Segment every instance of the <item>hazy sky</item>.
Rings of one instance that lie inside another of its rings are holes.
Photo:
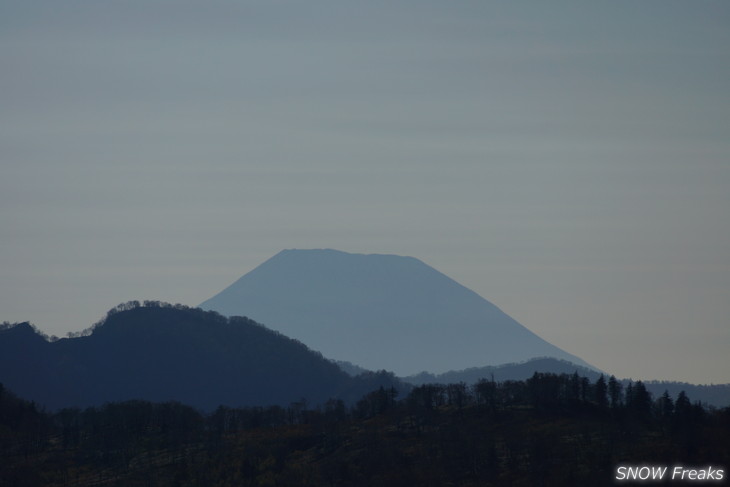
[[[619,377],[730,383],[730,2],[718,1],[507,2],[410,0],[113,1],[0,1],[0,321],[30,321],[51,335],[86,329],[114,305],[132,299],[156,299],[196,306],[283,248],[325,248],[364,253],[392,253],[417,257],[488,299],[543,338]]]

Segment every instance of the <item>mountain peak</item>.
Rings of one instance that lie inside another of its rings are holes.
[[[419,262],[423,264],[420,260],[414,257],[391,254],[369,253],[370,254],[360,253],[353,253],[330,248],[301,249],[296,248],[284,249],[268,260],[283,259],[314,259],[348,261],[360,261],[382,259],[386,259]]]
[[[45,342],[49,338],[40,332],[29,322],[20,322],[22,323],[5,324],[0,327],[0,334],[4,334],[7,338],[11,337],[15,340],[23,340],[28,341]]]
[[[332,249],[288,249],[280,252],[239,279],[220,293],[201,304],[202,308],[217,311],[225,315],[246,315],[333,358],[345,360],[370,369],[386,369],[405,375],[427,370],[435,373],[472,367],[522,361],[541,356],[557,357],[583,365],[588,364],[548,343],[511,318],[490,302],[416,258],[387,254],[355,254]]]

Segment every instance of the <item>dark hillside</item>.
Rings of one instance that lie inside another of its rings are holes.
[[[47,390],[49,394],[56,394],[56,388],[48,373],[50,369],[49,358],[50,343],[28,323],[20,323],[13,326],[5,323],[0,330],[0,381],[4,383],[20,396],[28,398],[35,397],[37,392]]]
[[[209,411],[222,404],[230,406],[283,405],[304,399],[314,405],[335,397],[350,401],[355,400],[375,384],[389,386],[395,384],[395,378],[386,374],[365,378],[351,378],[333,363],[299,342],[242,317],[226,318],[216,313],[154,302],[142,307],[132,303],[118,306],[88,335],[48,342],[26,324],[4,330],[0,336],[0,380],[22,397],[35,401],[51,409],[99,405],[106,402],[139,399],[154,401],[178,401]]]

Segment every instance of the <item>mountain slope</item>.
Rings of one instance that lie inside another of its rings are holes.
[[[225,315],[245,315],[321,351],[328,357],[345,360],[367,368],[392,370],[401,375],[410,375],[426,370],[436,373],[473,367],[523,361],[536,357],[554,357],[590,367],[587,363],[545,341],[475,293],[415,258],[392,255],[363,255],[327,250],[285,250],[271,258],[201,305],[203,309],[214,310]]]
[[[176,306],[156,305],[141,307],[120,305],[90,335],[48,342],[25,323],[0,331],[0,381],[20,396],[53,409],[72,406],[82,407],[99,405],[105,402],[138,399],[153,401],[177,401],[210,411],[219,405],[248,406],[285,405],[303,399],[314,405],[336,397],[352,402],[379,385],[398,385],[396,380],[385,375],[353,378],[341,371],[335,364],[298,342],[244,318],[226,318],[216,313]]]

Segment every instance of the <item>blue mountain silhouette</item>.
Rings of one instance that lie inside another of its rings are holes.
[[[484,298],[415,258],[392,255],[372,255],[354,254],[328,249],[284,250],[249,272],[221,292],[201,304],[202,308],[230,316],[245,315],[305,344],[331,358],[343,360],[374,370],[386,369],[403,376],[426,371],[437,373],[468,368],[522,361],[537,357],[553,357],[593,368],[583,360],[549,343],[510,317]]]

